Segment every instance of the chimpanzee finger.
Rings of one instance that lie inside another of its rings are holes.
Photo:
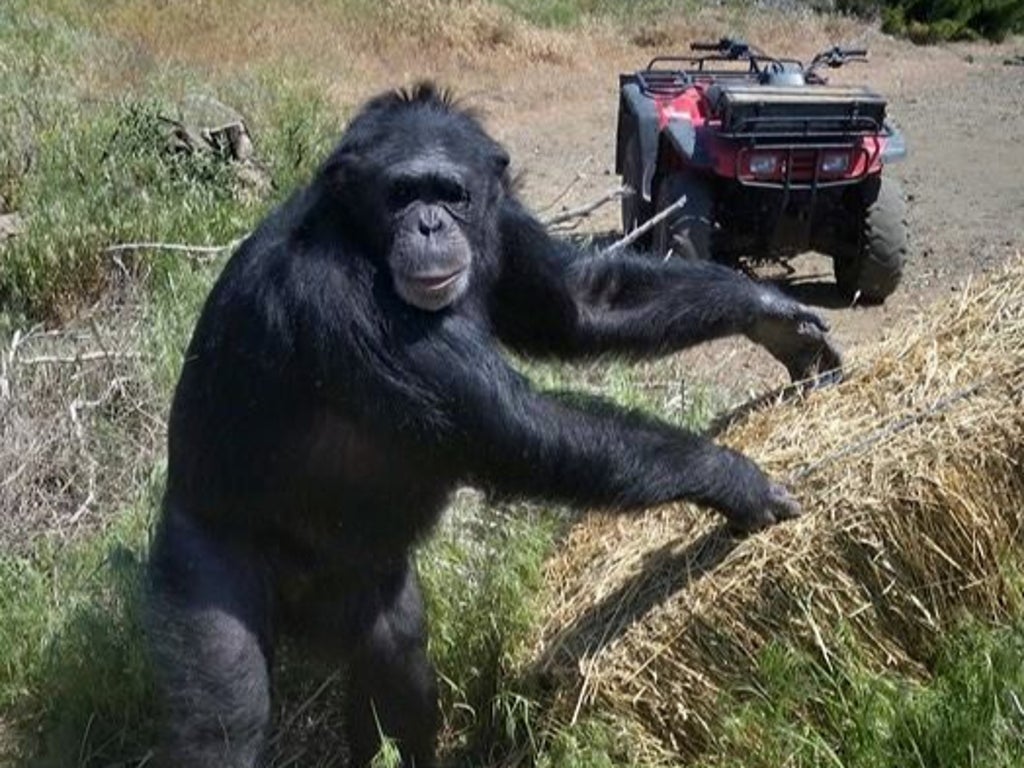
[[[799,517],[803,512],[799,503],[788,491],[782,484],[772,483],[769,493],[771,514],[778,521]]]
[[[830,332],[830,325],[819,315],[803,308],[797,314],[795,319],[801,332],[808,332],[824,334]]]

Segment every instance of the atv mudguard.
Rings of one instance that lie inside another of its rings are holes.
[[[661,152],[668,150],[683,159],[686,165],[711,166],[711,161],[698,138],[697,132],[689,119],[671,119],[663,128],[659,126],[659,117],[654,100],[644,95],[632,76],[623,76],[620,91],[620,102],[616,149],[616,172],[621,175],[623,168],[623,156],[630,132],[635,132],[638,138],[643,172],[642,187],[639,191],[645,201],[651,202],[653,194],[653,181]]]
[[[643,171],[642,188],[638,191],[646,202],[651,202],[651,186],[658,149],[658,138],[659,130],[657,109],[654,100],[644,96],[632,76],[623,76],[620,85],[620,102],[617,134],[615,171],[621,175],[623,170],[623,157],[629,136],[633,133],[637,135]]]

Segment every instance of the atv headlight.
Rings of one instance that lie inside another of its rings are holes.
[[[773,175],[778,167],[778,158],[776,155],[767,153],[754,153],[750,155],[748,162],[749,169],[751,174],[757,176],[768,176]]]
[[[823,154],[820,163],[820,171],[825,174],[842,174],[848,170],[850,159],[849,153],[845,152],[827,152]]]

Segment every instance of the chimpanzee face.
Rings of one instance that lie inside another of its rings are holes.
[[[483,211],[487,187],[474,181],[473,170],[452,159],[439,147],[389,168],[385,175],[385,201],[392,234],[387,260],[396,291],[404,301],[423,310],[438,311],[456,302],[468,289],[474,257],[472,228]]]

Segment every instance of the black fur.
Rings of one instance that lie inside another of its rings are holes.
[[[409,548],[429,533],[456,487],[469,483],[505,496],[543,498],[578,506],[630,511],[676,499],[693,499],[723,512],[736,527],[754,529],[796,513],[795,503],[748,459],[696,435],[608,407],[589,407],[539,393],[505,362],[500,343],[526,354],[579,358],[611,353],[636,357],[669,353],[700,341],[735,333],[795,340],[798,353],[830,351],[821,331],[811,335],[804,326],[821,322],[782,295],[717,265],[653,261],[637,254],[601,259],[552,238],[515,198],[507,174],[508,157],[471,115],[429,86],[376,98],[357,116],[312,182],[267,219],[231,258],[205,304],[186,356],[171,412],[167,490],[151,561],[149,633],[169,716],[161,759],[178,768],[255,765],[267,730],[274,632],[287,631],[351,660],[347,735],[354,765],[365,766],[378,747],[378,727],[397,740],[407,765],[433,766],[437,713],[434,674],[425,654],[425,618]],[[413,306],[397,292],[395,269],[424,270],[451,262],[448,243],[465,241],[470,262],[464,289],[434,289],[410,277],[414,289],[440,297],[434,312]]]

